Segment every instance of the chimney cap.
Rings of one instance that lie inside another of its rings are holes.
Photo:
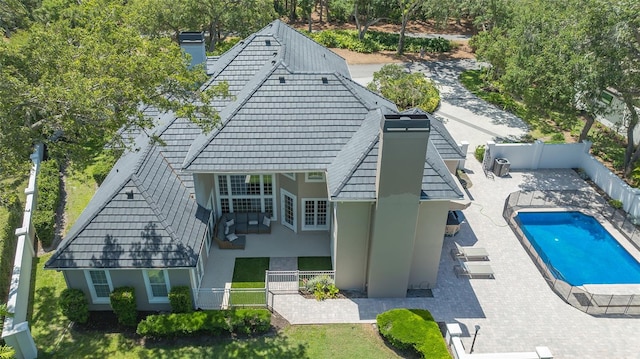
[[[427,114],[385,114],[381,123],[383,132],[430,132],[430,120]]]
[[[191,42],[204,42],[204,32],[180,32],[178,36],[178,39],[180,43]]]

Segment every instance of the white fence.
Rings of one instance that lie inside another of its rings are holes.
[[[197,295],[196,304],[197,308],[210,310],[227,309],[233,307],[264,307],[271,308],[270,304],[273,300],[273,295],[282,294],[298,293],[310,279],[317,277],[327,277],[331,282],[335,282],[335,271],[271,271],[267,270],[265,273],[265,288],[231,288],[229,284],[226,288],[199,288]]]
[[[232,307],[262,307],[266,306],[266,288],[201,288],[198,292],[198,296],[196,302],[198,308],[209,310],[217,310],[228,309]]]
[[[14,231],[17,238],[17,244],[7,306],[9,312],[13,315],[5,318],[2,334],[4,341],[15,350],[15,356],[20,359],[24,358],[29,359],[37,357],[37,349],[26,321],[29,302],[32,263],[35,252],[33,247],[34,231],[31,221],[31,215],[36,207],[37,199],[37,185],[36,180],[43,154],[43,147],[41,144],[36,146],[35,152],[30,156],[33,163],[29,179],[28,186],[25,190],[26,198],[22,226]]]
[[[306,282],[316,277],[327,277],[333,284],[335,281],[335,271],[330,270],[328,271],[266,271],[266,287],[269,292],[276,293],[296,293],[305,286]]]
[[[512,144],[497,144],[492,141],[487,141],[490,157],[487,162],[493,164],[495,158],[505,158],[509,161],[511,170],[535,169],[582,168],[592,181],[612,198],[622,202],[624,210],[633,217],[640,217],[640,190],[630,186],[609,170],[594,157],[589,154],[591,143],[587,141],[583,143],[565,144],[546,144],[540,141],[532,143]]]

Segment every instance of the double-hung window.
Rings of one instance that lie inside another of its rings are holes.
[[[143,274],[147,293],[150,303],[169,303],[168,294],[170,290],[170,285],[167,270],[151,269],[143,270]]]
[[[84,272],[86,280],[87,281],[93,304],[106,304],[110,303],[109,294],[113,291],[113,287],[110,276],[109,271],[105,270],[85,270]]]
[[[329,228],[328,211],[328,201],[325,199],[302,199],[302,202],[304,210],[304,220],[302,230],[326,230]]]

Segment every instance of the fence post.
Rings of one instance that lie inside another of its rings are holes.
[[[269,306],[269,270],[266,270],[265,273],[265,302],[268,308]]]
[[[465,158],[459,161],[457,169],[463,169],[465,168],[467,152],[468,152],[469,142],[467,141],[461,141],[458,145],[460,149],[464,154]]]

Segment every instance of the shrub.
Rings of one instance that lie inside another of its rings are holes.
[[[89,316],[88,301],[83,291],[79,289],[68,288],[63,290],[60,296],[59,305],[63,315],[71,321],[78,323],[86,323]]]
[[[613,199],[609,200],[609,203],[613,208],[618,209],[622,209],[623,205],[623,203],[621,201]]]
[[[483,145],[478,145],[475,149],[474,154],[475,158],[481,163],[483,162],[484,158],[485,150],[485,146]]]
[[[37,205],[32,220],[37,236],[43,247],[50,247],[53,242],[55,234],[55,229],[56,211],[60,203],[60,188],[61,184],[59,166],[56,160],[51,159],[42,162],[40,170],[38,175],[37,188],[38,193],[37,198]]]
[[[333,280],[329,276],[325,275],[319,275],[321,276],[316,276],[304,282],[305,290],[313,294],[317,300],[322,300],[327,299],[334,298],[338,295],[339,290],[335,285]]]
[[[420,73],[408,73],[402,66],[394,64],[390,64],[384,66],[378,71],[373,74],[373,81],[366,86],[370,90],[379,93],[386,98],[397,104],[398,108],[402,110],[418,107],[427,112],[432,112],[436,110],[440,103],[440,94],[433,82]]]
[[[402,350],[409,349],[413,350],[425,358],[451,358],[439,328],[429,311],[420,309],[395,309],[382,313],[377,316],[377,323],[380,334],[394,347]]]
[[[341,48],[363,53],[370,53],[383,50],[392,51],[396,51],[399,40],[399,34],[390,33],[375,31],[367,31],[363,39],[359,39],[358,30],[324,30],[312,33],[307,33],[307,35],[317,42],[326,47]],[[446,52],[451,50],[451,41],[441,38],[419,38],[405,37],[405,52],[419,53],[423,48],[425,52]]]
[[[187,286],[177,286],[172,288],[168,295],[171,308],[173,313],[187,313],[193,311],[193,306],[191,292],[190,288]]]
[[[115,289],[110,295],[110,300],[111,306],[118,319],[119,323],[126,326],[136,326],[137,322],[137,307],[135,295],[135,289],[132,287],[120,287]]]
[[[268,331],[270,327],[271,313],[265,309],[239,309],[236,310],[197,311],[190,313],[178,313],[151,315],[139,323],[137,329],[137,333],[142,336],[155,338],[166,337],[176,337],[202,334],[211,335],[220,335],[224,333],[238,333],[242,334],[263,333]]]

